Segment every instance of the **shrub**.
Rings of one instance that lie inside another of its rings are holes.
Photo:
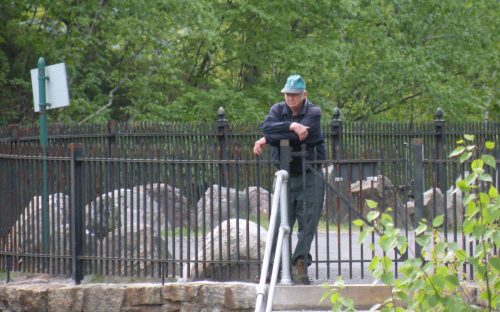
[[[391,288],[391,297],[373,306],[371,310],[392,311],[474,311],[485,310],[492,311],[498,308],[500,289],[500,260],[496,251],[500,243],[500,232],[498,228],[500,217],[500,203],[497,189],[492,184],[493,180],[488,171],[496,169],[496,160],[487,153],[494,149],[494,142],[485,142],[486,152],[478,157],[478,147],[472,144],[474,137],[466,134],[463,139],[457,142],[458,146],[449,156],[463,163],[470,163],[470,172],[464,179],[457,181],[456,186],[464,193],[463,204],[466,212],[463,224],[463,233],[470,242],[475,242],[474,252],[470,255],[456,243],[445,241],[439,230],[443,223],[444,215],[438,215],[429,225],[426,219],[421,220],[415,232],[417,244],[422,248],[420,256],[416,257],[415,251],[409,247],[407,238],[395,227],[391,215],[386,212],[376,211],[377,203],[369,200],[365,203],[371,210],[367,217],[369,224],[359,219],[352,222],[360,228],[360,244],[375,231],[381,236],[377,244],[384,254],[374,256],[368,267],[374,278]],[[343,285],[339,283],[323,297],[330,297],[334,311],[353,311],[352,305],[340,296],[338,290]],[[472,267],[479,293],[480,306],[467,290],[462,274],[465,265]],[[401,278],[395,279],[391,270],[394,261],[386,254],[394,250],[401,256],[407,252],[411,255],[400,267]],[[376,247],[371,245],[372,251]]]

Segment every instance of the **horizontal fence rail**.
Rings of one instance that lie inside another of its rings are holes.
[[[264,253],[266,232],[271,205],[274,173],[281,164],[272,160],[269,147],[259,158],[252,154],[253,143],[263,135],[258,125],[230,124],[221,110],[212,124],[120,124],[111,122],[106,125],[78,126],[55,126],[49,129],[47,156],[43,159],[37,129],[12,126],[0,132],[0,270],[71,275],[78,282],[86,275],[109,275],[176,280],[199,279],[256,281]],[[413,229],[420,216],[430,220],[440,214],[446,215],[442,234],[447,240],[456,242],[472,254],[474,248],[460,230],[464,214],[461,195],[453,192],[455,181],[467,172],[467,166],[446,158],[463,134],[474,134],[480,150],[486,141],[496,142],[497,171],[490,173],[497,188],[499,183],[498,160],[500,156],[500,123],[446,123],[438,113],[434,122],[423,124],[391,123],[343,123],[337,112],[330,123],[322,125],[327,153],[327,160],[306,162],[325,179],[325,198],[321,219],[311,251],[313,262],[308,274],[318,281],[334,280],[339,274],[350,281],[370,281],[367,266],[379,250],[358,242],[359,230],[351,222],[367,215],[366,199],[375,200],[383,212],[391,207],[395,225],[403,230],[412,245],[416,247]],[[48,220],[42,219],[42,160],[47,162],[47,198]],[[392,254],[396,277],[401,260],[419,252],[414,247],[409,255]],[[370,241],[375,245],[379,238],[375,233]],[[296,243],[295,231],[291,238],[292,245]],[[470,268],[465,269],[471,278]]]

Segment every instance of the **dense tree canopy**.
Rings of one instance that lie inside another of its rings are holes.
[[[328,117],[335,106],[341,109],[345,118],[351,120],[430,120],[437,107],[443,107],[447,120],[481,120],[487,114],[490,120],[500,120],[500,105],[496,92],[498,88],[500,6],[498,0],[429,0],[425,1],[397,0],[296,0],[280,1],[258,0],[99,0],[7,0],[0,3],[0,124],[36,121],[29,70],[35,68],[39,57],[44,56],[47,64],[66,63],[72,104],[64,109],[50,110],[49,119],[66,122],[93,122],[111,119],[159,121],[174,120],[203,120],[215,114],[219,106],[223,106],[230,120],[259,122],[267,112],[269,105],[282,99],[279,92],[288,74],[299,73],[306,79],[311,100],[322,107]]]

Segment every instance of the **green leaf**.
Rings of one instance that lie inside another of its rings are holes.
[[[486,149],[491,150],[493,150],[495,147],[495,143],[491,141],[486,141],[485,144]]]
[[[367,220],[371,222],[372,221],[376,219],[380,214],[380,212],[378,211],[370,211],[367,215]]]
[[[379,241],[379,245],[384,252],[388,252],[396,247],[397,243],[397,237],[393,236],[383,235],[380,239]]]
[[[492,185],[491,184],[489,191],[488,190],[488,195],[489,195],[491,199],[496,199],[498,196],[498,190]]]
[[[459,159],[460,161],[460,163],[464,163],[467,160],[472,156],[472,152],[468,151],[464,152],[466,153],[461,154]]]
[[[482,154],[481,159],[485,163],[490,167],[494,169],[496,168],[496,162],[494,157],[490,155],[483,155]]]
[[[369,270],[373,272],[380,262],[380,258],[378,256],[374,256],[374,257],[370,263],[368,269],[369,267]]]
[[[497,257],[493,257],[489,259],[491,260],[489,261],[493,268],[498,272],[500,272],[500,259],[497,255]]]
[[[420,221],[419,225],[415,231],[415,235],[417,236],[421,234],[421,233],[426,231],[427,229],[427,225],[425,223],[421,222]]]
[[[469,141],[474,141],[474,135],[464,134],[464,138]]]
[[[465,193],[469,192],[470,188],[466,181],[464,180],[458,180],[456,183],[456,185],[461,191]]]
[[[427,234],[425,235],[423,235],[416,238],[416,241],[420,246],[425,247],[429,245],[431,241],[431,236]]]
[[[442,225],[444,221],[444,215],[440,215],[433,219],[432,224],[434,228],[438,227]]]
[[[370,209],[374,209],[377,208],[378,204],[377,202],[369,199],[366,199],[365,201],[367,205]]]
[[[452,286],[455,287],[459,287],[460,285],[460,283],[458,277],[454,275],[448,275],[446,278],[447,283]]]
[[[492,177],[491,176],[491,175],[484,173],[483,173],[479,175],[479,180],[483,182],[488,182],[492,183],[493,181]]]
[[[479,195],[480,203],[483,204],[488,204],[490,202],[490,198],[488,194],[481,192]]]
[[[463,223],[463,230],[464,234],[468,235],[468,234],[472,233],[473,228],[475,223],[474,220],[468,219],[466,219]]]
[[[387,256],[383,256],[381,260],[382,266],[384,270],[385,271],[389,271],[391,269],[392,265],[392,260]]]
[[[387,285],[391,285],[392,284],[394,279],[393,274],[392,272],[388,271],[389,272],[384,272],[381,277],[382,282]]]
[[[362,232],[361,230],[359,237],[358,238],[358,243],[363,244],[368,236],[369,235],[373,232],[373,229],[370,227],[366,228],[364,228]]]
[[[471,169],[474,170],[479,168],[482,169],[484,165],[484,161],[480,159],[478,159],[474,160],[471,164]]]
[[[466,212],[466,216],[470,218],[476,215],[480,210],[480,208],[473,202],[469,202],[467,205]]]
[[[484,225],[480,224],[475,224],[473,227],[473,233],[474,237],[479,238],[484,234],[486,229]]]
[[[466,206],[470,204],[471,202],[472,204],[474,200],[475,201],[477,197],[476,194],[470,193],[466,195],[463,200],[463,205]]]
[[[461,146],[456,147],[450,154],[449,157],[454,157],[461,154],[465,151],[465,147]]]
[[[397,249],[399,250],[400,254],[404,254],[407,248],[408,244],[407,238],[406,237],[402,235],[398,235],[397,238]]]
[[[359,227],[361,227],[365,225],[364,221],[360,219],[357,219],[353,221],[353,224]]]

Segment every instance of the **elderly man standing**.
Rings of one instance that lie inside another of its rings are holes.
[[[279,160],[279,148],[280,140],[288,139],[293,152],[301,152],[301,146],[305,144],[307,161],[324,160],[325,156],[324,137],[320,129],[321,112],[320,108],[308,100],[305,81],[300,75],[293,75],[288,78],[284,87],[281,91],[284,95],[285,101],[274,104],[271,108],[262,125],[265,136],[255,142],[254,147],[254,153],[259,156],[267,144],[272,146],[272,155],[275,160]],[[324,191],[324,180],[318,169],[314,174],[307,166],[303,172],[303,156],[293,156],[290,164],[289,193],[289,223],[292,230],[297,220],[298,226],[298,241],[291,260],[293,265],[293,281],[297,284],[310,284],[306,268],[312,264],[312,258],[309,252],[316,230],[323,205]],[[272,250],[271,259],[274,259],[278,230],[276,226]]]

